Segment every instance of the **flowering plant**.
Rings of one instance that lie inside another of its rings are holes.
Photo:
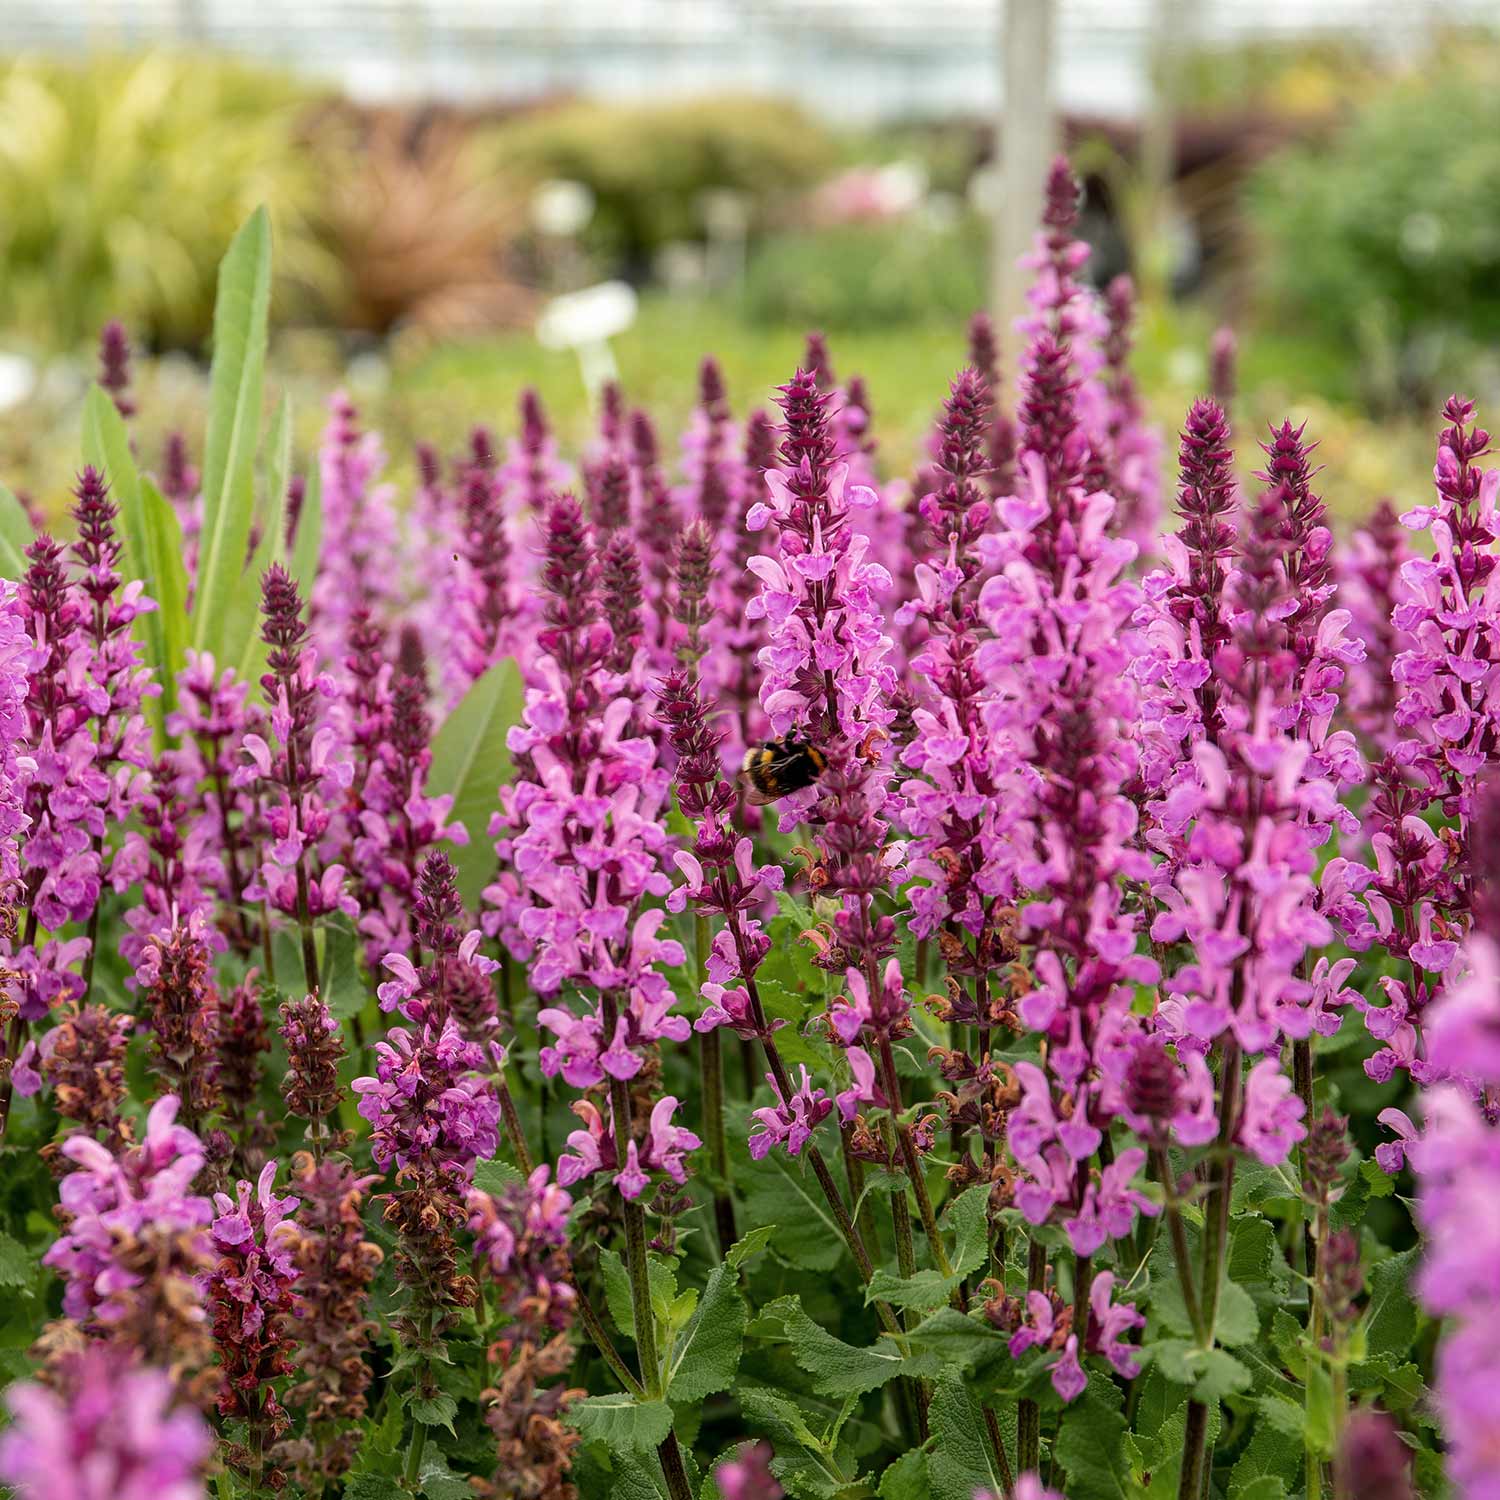
[[[1312,432],[1273,428],[1258,473],[1237,467],[1229,415],[1234,340],[1215,340],[1215,388],[1185,413],[1172,483],[1129,371],[1131,287],[1090,288],[1070,170],[1051,174],[1013,400],[1006,399],[989,321],[979,316],[913,481],[882,473],[870,391],[835,375],[824,343],[741,425],[717,364],[705,360],[678,461],[616,386],[603,392],[598,430],[570,465],[532,392],[508,448],[479,428],[451,464],[424,448],[412,497],[384,479],[384,450],[337,397],[311,486],[272,448],[260,510],[244,431],[174,441],[158,487],[131,445],[128,345],[115,327],[87,413],[72,543],[37,534],[0,594],[0,1261],[10,1424],[0,1435],[0,1478],[23,1495],[638,1497],[1116,1500],[1499,1494],[1496,1194],[1500,1152],[1500,599],[1493,582],[1500,475],[1473,403],[1446,403],[1431,496],[1339,539],[1319,498]],[[253,219],[226,259],[214,412],[258,411],[268,237]]]

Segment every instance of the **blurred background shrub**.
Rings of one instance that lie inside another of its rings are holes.
[[[1264,244],[1262,274],[1273,314],[1299,318],[1328,339],[1354,341],[1366,400],[1382,411],[1430,398],[1460,377],[1454,372],[1500,341],[1500,70],[1492,53],[1452,54],[1430,74],[1375,91],[1343,126],[1267,160],[1253,181],[1248,207]]]
[[[751,320],[805,328],[860,329],[946,320],[957,326],[985,301],[987,229],[976,216],[965,214],[959,222],[934,224],[910,217],[891,223],[849,223],[806,232],[786,232],[766,238],[751,256],[745,291],[745,314]]]
[[[212,58],[154,53],[77,65],[27,58],[0,66],[0,327],[45,349],[70,347],[94,336],[108,317],[123,318],[136,337],[159,347],[200,345],[210,326],[216,268],[231,235],[258,203],[270,206],[278,242],[279,310],[288,314],[329,293],[337,283],[337,264],[312,222],[326,185],[318,162],[298,140],[299,122],[312,93],[286,76]]]
[[[788,208],[798,193],[818,182],[840,158],[832,134],[790,102],[750,98],[717,97],[654,105],[575,102],[538,110],[497,128],[491,139],[497,168],[535,180],[566,179],[585,185],[593,194],[596,210],[583,238],[593,254],[633,275],[647,274],[657,252],[672,242],[702,239],[704,228],[704,193],[711,190],[733,192],[744,196],[751,230],[762,229]]]

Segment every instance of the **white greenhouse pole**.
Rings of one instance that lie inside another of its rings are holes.
[[[1023,313],[1027,276],[1016,262],[1029,249],[1040,218],[1048,169],[1057,141],[1053,79],[1057,0],[999,0],[1002,98],[996,122],[1000,188],[994,207],[991,280],[992,310],[1006,378],[1013,379],[1017,349],[1014,320]]]

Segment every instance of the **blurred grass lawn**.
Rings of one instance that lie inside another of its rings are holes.
[[[328,394],[346,382],[366,422],[383,432],[397,479],[409,476],[415,442],[434,442],[445,452],[456,451],[474,424],[483,421],[506,439],[514,430],[517,393],[528,384],[540,390],[568,458],[575,456],[593,421],[573,354],[542,349],[529,333],[428,347],[397,343],[375,358],[356,359],[345,369],[337,344],[323,336],[284,332],[273,341],[268,390],[293,393],[299,461],[305,464],[316,444]],[[1255,439],[1284,417],[1308,424],[1308,435],[1320,442],[1323,493],[1341,520],[1358,520],[1382,494],[1416,504],[1428,487],[1436,413],[1380,424],[1361,416],[1353,402],[1354,375],[1347,352],[1280,330],[1242,335],[1236,425],[1245,472],[1255,467]],[[694,404],[698,361],[707,352],[719,358],[737,416],[767,403],[800,362],[804,335],[787,328],[750,326],[728,302],[647,295],[635,325],[613,343],[628,401],[653,413],[669,457]],[[882,467],[892,478],[908,475],[953,375],[966,359],[965,328],[944,324],[830,334],[831,358],[839,376],[863,375],[871,394]],[[77,462],[81,376],[66,397],[19,408],[0,417],[0,482],[34,492],[48,514],[60,513]],[[1175,457],[1175,434],[1188,404],[1206,385],[1206,350],[1214,323],[1203,309],[1177,305],[1143,317],[1135,360],[1137,379]],[[206,372],[178,361],[139,364],[136,383],[138,446],[144,462],[154,465],[166,430],[181,426],[200,453]]]

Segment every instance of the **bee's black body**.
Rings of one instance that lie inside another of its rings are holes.
[[[789,737],[747,751],[739,777],[740,783],[746,790],[748,803],[761,805],[776,801],[812,784],[820,777],[827,764],[825,755],[815,747]]]

